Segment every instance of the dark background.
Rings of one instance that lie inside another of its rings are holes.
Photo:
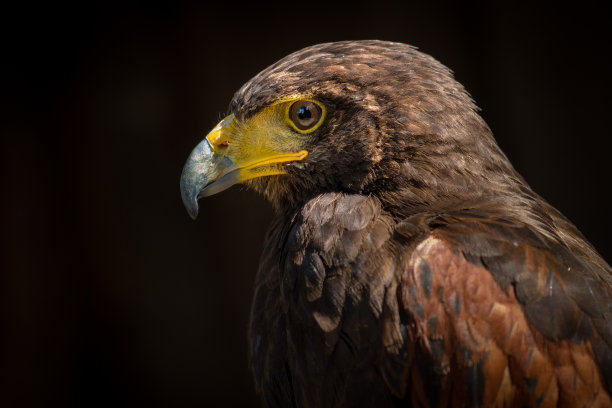
[[[412,43],[449,66],[475,98],[504,151],[533,188],[574,221],[608,261],[612,260],[612,247],[609,192],[611,182],[609,128],[612,89],[609,36],[612,19],[607,9],[580,1],[579,8],[531,7],[427,3],[352,2],[338,5],[312,1],[239,4],[228,1],[215,4],[193,3],[140,4],[100,3],[5,6],[0,14],[2,78],[0,165],[2,169],[0,236],[2,247],[0,283],[0,406],[169,406],[254,405],[256,400],[247,366],[246,328],[254,275],[271,209],[262,198],[239,187],[202,201],[200,217],[193,223],[180,203],[179,176],[188,154],[223,114],[234,91],[257,72],[294,50],[319,42],[350,39],[381,39]]]

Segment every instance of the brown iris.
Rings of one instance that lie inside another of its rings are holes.
[[[307,130],[315,126],[321,120],[322,114],[322,108],[315,103],[311,101],[304,100],[295,102],[290,108],[289,115],[290,119],[299,130]]]

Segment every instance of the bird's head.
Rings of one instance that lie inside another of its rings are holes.
[[[199,198],[215,194],[237,183],[243,183],[262,193],[278,208],[290,207],[318,194],[333,191],[366,194],[383,194],[389,191],[405,191],[421,199],[455,188],[445,184],[450,172],[459,174],[459,189],[469,188],[470,180],[485,168],[509,166],[468,95],[447,68],[432,58],[405,44],[376,41],[356,41],[323,44],[306,48],[284,58],[255,76],[236,93],[230,105],[229,115],[218,124],[193,151],[185,165],[181,179],[182,198],[191,217],[197,216]]]

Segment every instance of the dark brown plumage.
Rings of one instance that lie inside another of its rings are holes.
[[[328,43],[300,50],[261,72],[236,93],[229,110],[243,123],[263,108],[293,95],[306,95],[324,104],[329,112],[323,124],[302,142],[309,154],[306,160],[285,165],[286,174],[251,179],[245,183],[264,194],[275,206],[277,215],[268,233],[256,281],[249,334],[251,361],[256,387],[265,405],[276,406],[612,406],[612,270],[568,220],[531,190],[502,153],[466,91],[439,62],[407,45],[375,41]]]

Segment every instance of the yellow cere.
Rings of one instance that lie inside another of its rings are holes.
[[[234,163],[235,169],[239,171],[237,182],[241,182],[252,178],[286,173],[283,163],[305,160],[309,153],[303,147],[307,139],[305,135],[317,129],[324,121],[326,112],[325,107],[320,103],[309,98],[296,97],[277,102],[263,109],[243,123],[238,121],[232,114],[224,119],[207,135],[207,139],[215,155],[226,157]],[[321,118],[317,124],[306,131],[298,129],[289,118],[289,110],[292,104],[299,100],[305,100],[315,103],[321,108],[322,114]]]

